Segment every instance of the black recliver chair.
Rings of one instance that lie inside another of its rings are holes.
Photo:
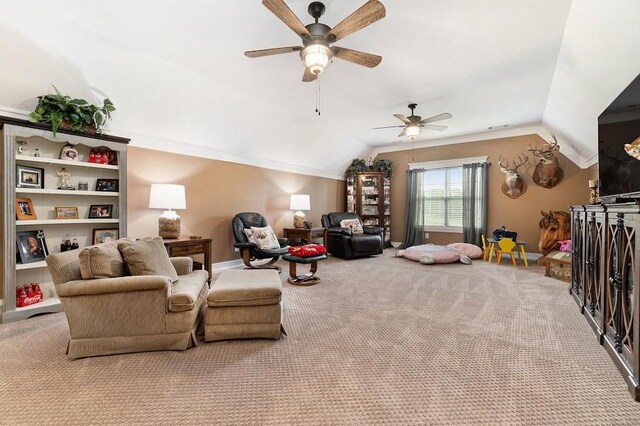
[[[338,212],[332,212],[322,216],[321,220],[323,227],[327,228],[327,251],[334,256],[347,259],[369,256],[383,253],[383,228],[376,226],[363,226],[364,234],[354,234],[350,229],[341,227],[340,222],[346,219],[357,219],[362,224],[360,217],[356,213]]]
[[[277,238],[281,248],[275,249],[262,249],[255,243],[249,241],[244,231],[245,228],[256,227],[266,227],[268,224],[266,219],[262,214],[254,212],[243,212],[235,215],[232,222],[232,228],[235,242],[234,247],[239,249],[244,263],[247,269],[275,269],[281,272],[281,268],[273,264],[277,261],[280,256],[288,253],[288,240],[284,238]],[[270,259],[270,261],[264,264],[254,264],[252,261]]]

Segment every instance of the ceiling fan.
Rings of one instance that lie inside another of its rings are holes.
[[[330,45],[352,33],[361,29],[384,17],[386,13],[384,6],[378,0],[369,0],[362,6],[338,24],[332,28],[317,21],[325,13],[325,5],[320,2],[311,2],[308,7],[309,13],[316,21],[305,26],[291,10],[283,0],[263,0],[262,4],[301,37],[303,46],[292,46],[248,51],[244,52],[246,56],[252,58],[294,52],[300,52],[300,56],[305,66],[302,82],[314,81],[322,71],[329,66],[333,56],[357,64],[372,68],[378,65],[383,60],[381,56]]]
[[[414,110],[417,106],[417,104],[413,103],[408,105],[411,111],[411,115],[408,117],[402,114],[394,114],[394,116],[404,122],[404,125],[396,126],[392,126],[378,127],[373,129],[399,128],[403,128],[403,131],[397,136],[400,137],[407,136],[411,139],[413,139],[420,134],[422,128],[439,131],[443,131],[447,129],[447,126],[428,124],[438,121],[452,118],[451,113],[443,113],[424,119],[420,116],[414,115]]]

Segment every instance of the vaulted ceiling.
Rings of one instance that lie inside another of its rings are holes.
[[[597,116],[640,71],[640,1],[603,2],[596,0],[456,0],[384,0],[386,17],[335,44],[383,56],[382,64],[372,70],[336,59],[320,78],[321,116],[315,114],[317,84],[301,82],[303,67],[297,53],[251,59],[243,55],[244,50],[300,45],[300,39],[257,0],[227,2],[203,0],[113,0],[106,2],[28,0],[4,2],[0,22],[0,113],[19,116],[33,109],[36,95],[49,93],[54,83],[63,93],[97,102],[108,96],[117,107],[108,132],[131,137],[133,145],[328,177],[340,177],[352,158],[416,146],[466,142],[534,131],[547,138],[552,131],[560,137],[563,152],[583,168],[594,163],[597,149]],[[413,142],[398,138],[399,129],[371,130],[375,127],[399,124],[393,113],[409,114],[409,102],[418,102],[417,114],[426,117],[444,112],[454,114],[445,132],[425,131]],[[325,0],[326,12],[320,21],[333,27],[365,1]],[[305,24],[313,21],[307,12],[308,0],[287,0],[287,4]]]

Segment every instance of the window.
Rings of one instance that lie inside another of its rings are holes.
[[[424,185],[423,189],[424,203],[424,214],[423,223],[425,227],[448,228],[456,228],[458,231],[462,226],[462,167],[448,167],[450,168],[433,169],[424,171]]]

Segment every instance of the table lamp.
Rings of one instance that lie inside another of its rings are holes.
[[[304,223],[305,215],[301,210],[310,210],[310,196],[306,194],[292,194],[290,200],[290,210],[297,210],[294,216],[294,228],[304,228]]]
[[[179,237],[181,221],[179,215],[171,209],[186,209],[185,189],[184,185],[168,184],[152,184],[150,192],[149,208],[160,209],[166,209],[163,214],[159,217],[158,224],[158,232],[160,237],[168,239],[175,239]]]

